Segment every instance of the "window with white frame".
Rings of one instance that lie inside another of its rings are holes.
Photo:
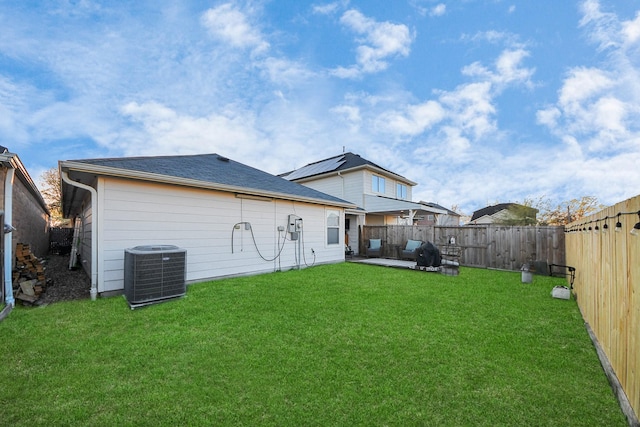
[[[326,213],[327,237],[327,244],[330,245],[339,244],[340,216],[340,212],[337,210],[327,210]]]
[[[407,186],[402,184],[398,183],[396,187],[397,189],[396,194],[397,192],[397,196],[395,196],[399,199],[407,199]]]
[[[381,193],[385,193],[385,178],[377,175],[372,175],[372,191],[375,192]]]

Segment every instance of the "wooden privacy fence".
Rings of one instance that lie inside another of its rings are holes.
[[[576,298],[584,319],[590,326],[616,375],[637,418],[640,413],[640,236],[631,235],[630,231],[639,220],[637,213],[640,211],[640,195],[568,225],[566,234],[567,262],[576,268],[576,275],[574,287]],[[622,226],[620,232],[615,232],[614,227],[619,220]],[[608,232],[602,233],[605,223],[608,227]],[[599,232],[594,232],[597,224]]]
[[[433,242],[437,247],[446,244],[453,238],[462,251],[460,262],[464,266],[468,266],[519,271],[523,264],[538,260],[553,264],[565,265],[565,235],[563,227],[551,226],[509,226],[487,225],[452,226],[410,226],[391,225],[387,226],[364,226],[361,234],[360,253],[365,254],[368,239],[380,238],[382,242],[382,257],[398,258],[400,250],[405,247],[407,239]]]

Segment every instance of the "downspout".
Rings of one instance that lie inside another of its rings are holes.
[[[12,258],[13,248],[11,234],[6,234],[4,241],[4,274],[5,300],[6,306],[15,307],[15,300],[13,295],[12,276],[13,256]],[[5,223],[11,226],[12,222],[13,201],[12,197],[13,193],[13,184],[15,173],[15,168],[9,167],[6,174],[5,179],[4,197]],[[3,228],[1,232],[4,232],[4,224],[1,224]]]
[[[98,214],[97,207],[97,190],[90,186],[70,179],[66,171],[61,171],[61,176],[64,182],[70,185],[89,191],[91,195],[91,205],[93,218],[91,224],[91,288],[90,290],[91,300],[95,301],[97,298],[97,280],[98,276],[97,253],[98,236],[97,235],[97,218]]]

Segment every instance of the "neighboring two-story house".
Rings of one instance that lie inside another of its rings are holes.
[[[357,209],[346,209],[346,242],[357,252],[359,235],[359,227],[363,225],[412,225],[421,219],[430,215],[447,215],[447,210],[412,201],[412,189],[417,183],[350,152],[306,165],[298,169],[279,175],[285,179],[296,182],[355,204]]]

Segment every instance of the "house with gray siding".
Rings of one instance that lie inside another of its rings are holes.
[[[124,255],[126,249],[143,245],[172,245],[186,250],[186,283],[201,282],[217,278],[269,272],[344,261],[345,210],[356,208],[352,203],[242,164],[217,154],[69,160],[59,162],[62,183],[62,207],[65,218],[77,218],[79,243],[76,249],[82,266],[92,278],[92,296],[122,293],[124,286]]]
[[[416,183],[396,173],[382,167],[353,153],[348,152],[340,155],[309,164],[295,170],[281,174],[283,178],[349,201],[356,205],[356,208],[346,210],[347,234],[345,238],[353,250],[358,253],[359,227],[365,225],[413,225],[422,218],[432,216],[447,215],[447,209],[412,201],[413,189]]]

